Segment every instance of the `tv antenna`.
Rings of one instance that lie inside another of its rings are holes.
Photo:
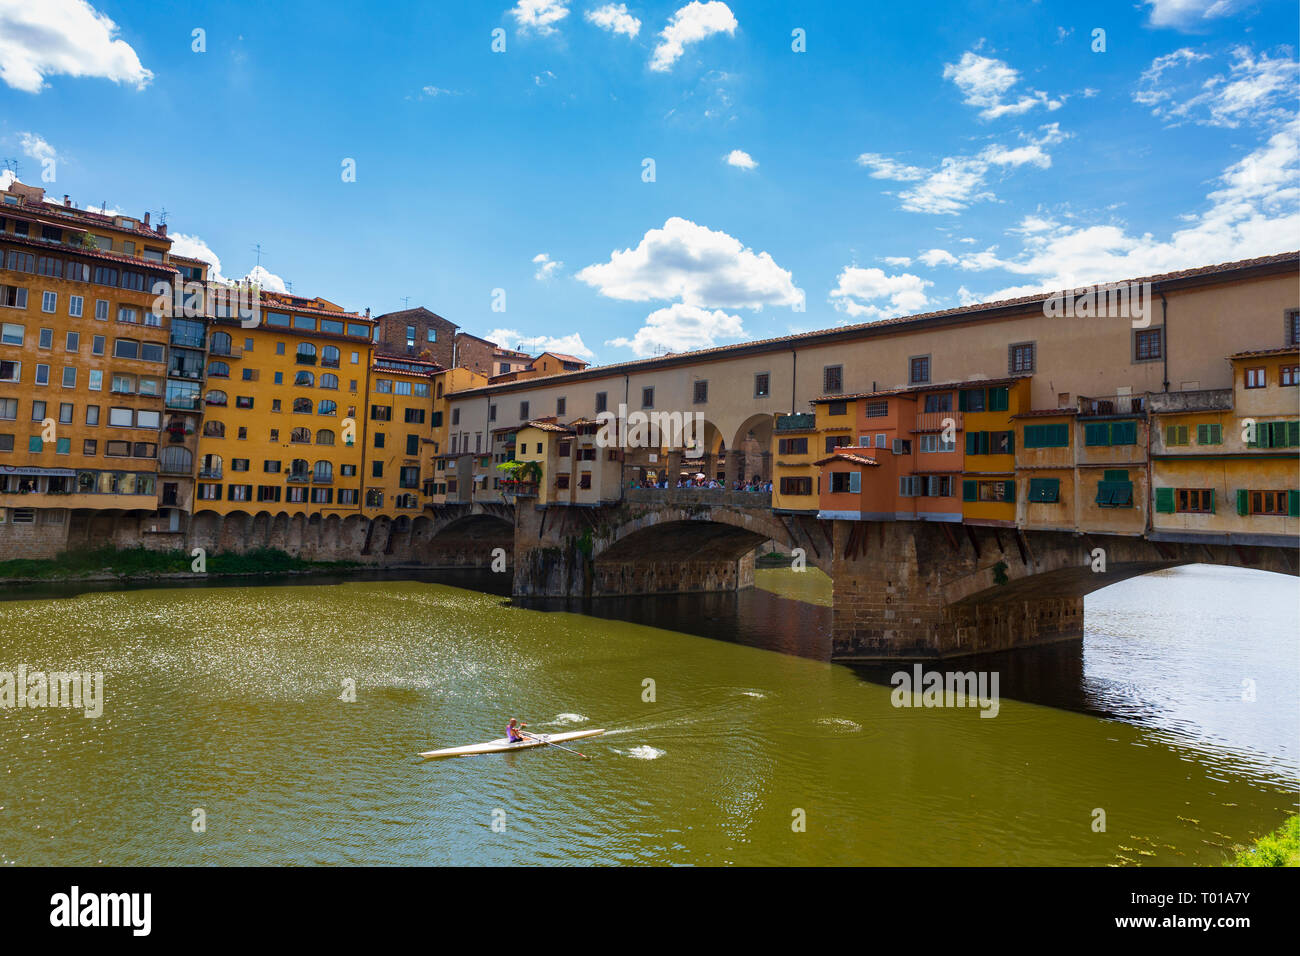
[[[259,242],[252,247],[252,248],[256,255],[256,266],[260,268],[260,258],[263,253],[263,250]]]
[[[159,223],[165,225],[167,218],[167,211],[164,205],[159,214]]]
[[[15,180],[20,180],[19,170],[20,166],[18,158],[4,158],[3,161],[4,168],[12,173]]]
[[[403,296],[399,298],[403,301],[404,305],[404,309],[409,309],[409,305],[410,297],[408,296]]]

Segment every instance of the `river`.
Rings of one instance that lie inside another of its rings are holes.
[[[0,708],[0,862],[7,864],[446,864],[461,863],[1213,865],[1294,811],[1300,764],[1300,625],[1295,578],[1194,565],[1125,582],[1088,597],[1085,640],[959,665],[999,671],[1001,700],[993,720],[976,708],[892,707],[888,668],[855,668],[827,662],[828,581],[788,571],[759,571],[760,587],[740,594],[601,600],[580,615],[551,604],[513,606],[500,576],[453,576],[88,590],[10,590],[0,607],[0,670],[104,672],[103,716],[56,708]],[[441,761],[420,761],[418,751],[499,737],[510,715],[523,716],[535,732],[603,726],[608,733],[575,744],[591,761],[551,749]]]

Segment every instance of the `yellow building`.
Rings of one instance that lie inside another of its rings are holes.
[[[538,463],[542,471],[537,490],[537,504],[591,506],[615,503],[622,497],[621,481],[622,459],[619,449],[601,447],[597,439],[602,425],[594,420],[579,419],[567,425],[547,419],[529,421],[515,432],[514,460]]]
[[[1025,529],[1071,531],[1078,530],[1075,455],[1078,439],[1076,428],[1077,409],[1068,408],[1023,411],[1012,417],[1017,434],[1015,461],[1017,488],[1015,504],[1017,526]]]
[[[1231,357],[1234,388],[1177,392],[1152,396],[1152,477],[1154,504],[1151,536],[1157,540],[1253,544],[1295,543],[1300,524],[1300,353],[1295,347],[1240,352]]]
[[[262,292],[258,325],[245,329],[237,318],[215,318],[210,335],[196,509],[225,514],[235,511],[317,515],[362,513],[363,463],[369,429],[376,424],[367,405],[373,320],[323,300]]]
[[[1075,479],[1076,507],[1075,519],[1079,529],[1102,533],[1140,535],[1147,531],[1149,515],[1149,423],[1147,415],[1148,396],[1125,391],[1102,397],[1079,396],[1075,436]]]
[[[961,413],[965,447],[962,481],[962,521],[971,524],[1014,527],[1016,516],[1016,433],[1012,417],[1030,408],[1030,376],[1015,378],[959,383],[953,386],[957,391],[957,411]]]
[[[437,505],[459,501],[463,489],[468,502],[472,480],[471,461],[468,456],[452,455],[451,436],[454,429],[458,434],[459,447],[459,411],[453,416],[450,397],[458,392],[487,385],[487,375],[462,367],[438,370],[432,376],[433,396],[430,423],[431,452],[434,457],[426,503]],[[452,422],[456,418],[455,430]]]
[[[169,292],[177,270],[168,262],[170,243],[165,226],[151,227],[147,213],[142,219],[97,213],[45,200],[43,190],[16,182],[0,193],[0,523],[0,557],[47,556],[62,550],[71,536],[84,539],[96,514],[150,516],[159,508],[158,455],[167,365],[168,323],[155,307],[159,292]]]
[[[774,510],[791,513],[817,514],[819,508],[818,470],[814,463],[826,454],[820,444],[816,412],[774,416],[772,471],[772,506]]]
[[[370,518],[386,515],[391,517],[414,516],[424,508],[421,496],[424,479],[433,477],[432,378],[440,368],[434,363],[378,353],[371,364],[366,408],[367,420],[364,477],[363,513]]]

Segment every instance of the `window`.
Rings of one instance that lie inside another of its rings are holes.
[[[1031,373],[1035,371],[1036,348],[1034,343],[1017,343],[1009,346],[1009,374],[1014,375]]]
[[[872,401],[866,403],[864,413],[866,418],[881,417],[888,417],[888,401]]]
[[[42,312],[49,313],[54,313],[57,309],[57,293],[45,290],[42,294]]]
[[[1161,359],[1163,354],[1162,343],[1163,328],[1137,329],[1133,331],[1133,358],[1134,362],[1153,361]]]
[[[1285,319],[1286,323],[1285,333],[1286,341],[1287,346],[1293,346],[1300,345],[1300,312],[1296,311],[1287,312]]]
[[[1197,424],[1197,445],[1217,445],[1222,444],[1222,427],[1220,423]]]
[[[655,391],[653,387],[642,387],[642,395],[641,408],[652,408],[654,405],[654,397]]]
[[[32,421],[37,422],[43,421],[46,416],[46,402],[42,400],[37,400],[32,402]]]
[[[599,413],[607,411],[607,392],[598,392],[595,396],[595,409],[596,413]]]
[[[99,425],[100,419],[100,406],[96,405],[87,405],[86,410],[85,423],[89,426],[95,426]]]
[[[299,364],[315,365],[317,360],[317,354],[315,346],[309,343],[301,343],[296,347],[295,361]]]
[[[308,398],[295,398],[293,401],[293,412],[300,414],[311,414],[314,407],[312,400]]]
[[[824,367],[823,378],[823,390],[824,394],[837,394],[843,392],[843,366],[839,365]]]
[[[0,420],[16,420],[18,408],[18,400],[13,398],[0,398]]]
[[[922,477],[911,475],[900,476],[899,483],[899,495],[903,497],[916,497],[922,495]]]
[[[392,410],[390,406],[371,405],[371,421],[391,421],[391,414]],[[459,409],[455,409],[453,415],[453,424],[457,424],[458,414]]]
[[[82,296],[73,295],[69,297],[69,316],[74,317],[79,317],[83,316],[84,300]]]
[[[1043,425],[1025,425],[1023,434],[1024,448],[1069,447],[1070,424],[1045,424]]]
[[[833,454],[838,447],[850,446],[852,442],[852,438],[847,435],[837,435],[835,436],[827,436],[825,439],[825,450],[827,454]]]
[[[49,366],[45,364],[37,364],[35,368],[36,372],[35,377],[35,384],[40,385],[47,385],[49,381]]]
[[[1177,425],[1171,424],[1166,426],[1165,435],[1165,442],[1166,446],[1184,446],[1190,444],[1190,433],[1189,426],[1185,425]]]
[[[970,412],[982,412],[986,410],[986,394],[984,389],[963,389],[958,394],[959,404],[959,410]]]
[[[1249,368],[1245,369],[1245,388],[1249,389],[1266,387],[1267,381],[1266,369],[1262,367],[1257,368]]]
[[[76,388],[77,370],[75,367],[64,367],[62,370],[62,387],[67,388]]]
[[[53,345],[53,329],[47,328],[39,329],[38,344],[39,349],[52,349]]]
[[[808,437],[800,437],[798,438],[784,438],[778,439],[778,454],[785,455],[798,455],[807,454],[808,450]]]
[[[76,353],[79,349],[79,333],[75,332],[67,332],[65,340],[65,351]]]
[[[770,396],[770,373],[764,372],[755,374],[754,387],[754,398],[764,398]]]
[[[950,412],[952,409],[952,392],[925,395],[924,401],[924,412],[931,413]]]
[[[829,416],[843,416],[847,414],[847,402],[830,402],[827,406],[827,412]]]
[[[406,435],[406,456],[414,456],[418,454],[419,439],[419,435]]]
[[[693,383],[693,402],[696,404],[704,404],[708,402],[708,380],[698,380]]]
[[[1175,510],[1179,513],[1214,513],[1214,489],[1202,489],[1180,488],[1175,490]]]
[[[106,300],[96,300],[94,318],[99,321],[107,321],[109,316],[109,309],[110,303]]]
[[[526,421],[529,419],[530,403],[527,401],[521,401],[519,408],[519,417],[521,421]]]
[[[924,495],[928,497],[951,497],[953,493],[953,476],[925,476],[925,488]]]
[[[1011,502],[1015,500],[1015,480],[963,480],[963,500],[973,502]]]
[[[339,386],[339,381],[337,376],[332,373],[323,373],[320,378],[320,387],[323,389],[337,390]]]
[[[314,387],[315,383],[315,376],[311,371],[305,370],[296,372],[293,384],[300,387]]]
[[[779,486],[780,494],[795,496],[808,496],[812,494],[812,477],[782,477]]]
[[[10,307],[24,310],[27,306],[27,289],[8,285],[0,285],[0,306]]]
[[[19,324],[5,323],[0,328],[0,344],[11,345],[22,345],[24,341],[25,327]]]
[[[916,356],[909,359],[909,382],[912,384],[920,384],[930,382],[930,356],[925,356]]]
[[[317,403],[317,414],[320,415],[332,416],[337,414],[337,404],[334,400],[322,400]]]
[[[956,447],[955,438],[945,441],[941,434],[924,434],[919,436],[919,453],[938,453],[955,451]]]
[[[119,306],[117,316],[117,321],[132,324],[139,324],[139,314],[137,309],[126,306]]]
[[[132,409],[120,407],[110,407],[109,422],[109,426],[126,427],[132,427],[134,423],[134,414]]]
[[[1239,489],[1237,493],[1237,512],[1242,515],[1251,515],[1300,516],[1300,491],[1294,490],[1262,491]]]
[[[557,416],[564,416],[566,413],[566,406],[567,402],[565,397],[557,397],[556,404],[556,412]]]
[[[1276,422],[1257,422],[1254,426],[1254,438],[1247,442],[1248,447],[1255,448],[1283,448],[1300,446],[1300,421],[1280,421]]]
[[[451,424],[454,425],[459,425],[460,417],[460,410],[459,407],[452,409]],[[372,413],[372,418],[375,417]]]
[[[1102,480],[1098,482],[1098,489],[1095,501],[1098,506],[1105,508],[1133,508],[1133,485],[1129,478],[1128,470],[1109,470],[1104,471]]]
[[[73,415],[74,407],[72,403],[60,403],[59,420],[60,424],[71,424],[73,420]]]
[[[1135,445],[1137,440],[1136,435],[1137,424],[1134,420],[1126,422],[1097,422],[1085,424],[1084,429],[1085,446],[1106,446]]]
[[[97,441],[92,439],[88,439],[83,442],[83,455],[94,457],[97,453]]]
[[[1279,386],[1295,386],[1300,384],[1300,365],[1292,365],[1288,366],[1281,366],[1279,370]]]
[[[560,474],[556,476],[556,488],[560,490],[566,490],[569,488],[570,476],[567,474]]]
[[[1052,478],[1030,478],[1029,482],[1028,497],[1028,502],[1055,503],[1059,502],[1059,492],[1060,480]]]
[[[383,478],[383,463],[379,461],[374,461],[372,464],[372,477],[379,478]]]
[[[0,360],[0,382],[8,382],[15,383],[20,381],[21,371],[21,362]]]

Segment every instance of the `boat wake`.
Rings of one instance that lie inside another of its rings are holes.
[[[584,723],[588,721],[588,718],[580,714],[566,713],[560,713],[551,721],[544,724],[542,726],[566,725]]]
[[[654,760],[664,755],[666,751],[647,745],[641,745],[626,751],[616,751],[632,758],[646,760]]]

